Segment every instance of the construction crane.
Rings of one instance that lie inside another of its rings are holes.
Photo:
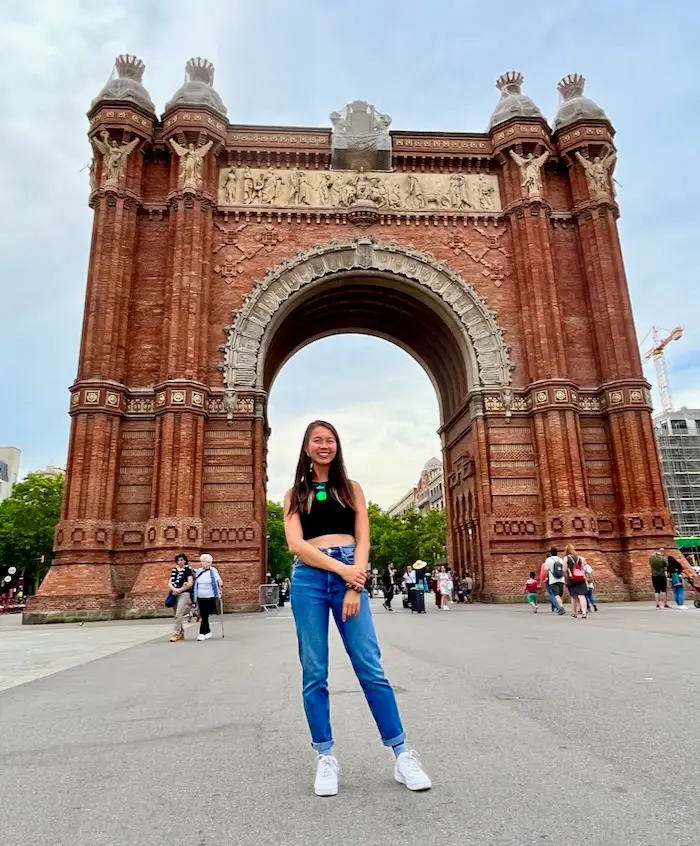
[[[672,342],[680,339],[683,335],[683,327],[676,327],[670,333],[653,325],[651,330],[653,345],[643,356],[644,361],[653,359],[657,377],[657,382],[661,400],[661,404],[663,412],[673,412],[673,402],[665,356],[665,349]],[[665,337],[660,334],[666,332]]]

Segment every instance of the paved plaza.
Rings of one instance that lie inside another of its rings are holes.
[[[340,795],[322,800],[312,794],[315,764],[302,711],[293,622],[288,611],[225,617],[226,639],[198,643],[192,626],[184,643],[169,644],[167,620],[21,628],[17,618],[0,619],[0,791],[0,842],[6,846],[234,846],[238,844],[459,844],[501,846],[554,843],[593,846],[688,846],[700,842],[697,805],[699,778],[700,611],[657,611],[648,604],[605,606],[586,621],[555,617],[544,606],[535,617],[526,606],[463,606],[418,617],[397,609],[391,615],[373,602],[387,673],[394,683],[407,729],[435,783],[432,792],[414,795],[393,781],[392,757],[382,746],[337,635],[332,639],[331,678],[333,722],[341,768]]]

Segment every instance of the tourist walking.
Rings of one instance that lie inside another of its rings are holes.
[[[568,544],[565,549],[567,569],[567,584],[572,603],[572,616],[576,618],[580,612],[582,620],[587,618],[587,582],[584,568],[585,560],[577,554],[573,544]]]
[[[684,602],[684,591],[683,568],[680,562],[670,554],[667,560],[667,568],[668,578],[671,583],[674,600],[679,609],[686,610]]]
[[[184,640],[184,634],[183,619],[190,609],[192,602],[191,593],[194,581],[194,573],[189,564],[188,558],[183,552],[175,556],[175,566],[171,572],[169,586],[171,593],[175,595],[176,599],[174,621],[174,630],[169,642],[176,642]]]
[[[416,587],[417,576],[411,564],[406,566],[406,567],[403,577],[403,582],[406,593],[406,597],[408,601],[408,607],[413,609],[415,604],[413,601],[413,592]]]
[[[206,553],[200,556],[201,567],[197,569],[194,580],[194,597],[199,609],[200,617],[200,629],[197,640],[202,641],[210,639],[212,635],[209,620],[210,616],[217,613],[217,600],[221,598],[222,581],[219,572],[213,565],[213,557]]]
[[[544,584],[550,604],[550,608],[551,612],[556,612],[558,608],[555,598],[555,595],[549,583],[549,572],[547,566],[547,560],[545,560],[540,567],[539,578],[538,580],[540,584]]]
[[[473,594],[473,579],[470,572],[467,572],[465,576],[464,582],[465,588],[465,595],[467,603],[471,603]]]
[[[551,596],[553,596],[558,615],[563,615],[566,613],[563,605],[563,596],[565,581],[565,562],[559,557],[557,548],[551,547],[547,558],[544,563],[547,571],[547,582]]]
[[[584,572],[586,576],[587,589],[586,598],[588,609],[589,612],[592,608],[597,613],[598,608],[594,591],[595,591],[595,585],[593,579],[593,571],[591,565],[586,562],[584,564]]]
[[[383,741],[394,753],[394,779],[412,790],[427,790],[432,785],[415,752],[408,748],[394,692],[380,664],[380,650],[364,585],[370,548],[370,533],[366,502],[361,485],[348,479],[337,430],[325,421],[315,421],[308,426],[304,435],[292,488],[286,493],[284,506],[286,539],[290,550],[295,557],[291,593],[302,672],[304,706],[313,746],[318,756],[314,791],[319,796],[337,795],[339,766],[332,753],[334,742],[331,726],[328,684],[328,614],[332,614]]]
[[[663,608],[669,608],[667,592],[667,580],[666,573],[668,562],[663,548],[659,548],[656,552],[651,555],[649,559],[649,563],[651,571],[651,577],[656,603],[656,607],[659,608],[662,597],[663,599]]]
[[[382,572],[381,580],[384,597],[383,607],[389,611],[393,610],[391,606],[394,594],[394,574],[393,565],[388,565]]]
[[[527,595],[527,601],[532,607],[534,613],[537,613],[537,606],[539,583],[537,580],[535,571],[531,571],[525,585],[525,592]]]
[[[450,574],[447,570],[445,566],[440,566],[438,573],[438,589],[440,596],[440,607],[448,612],[453,589],[453,582]]]

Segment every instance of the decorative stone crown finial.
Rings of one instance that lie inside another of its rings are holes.
[[[201,57],[193,57],[186,64],[186,80],[166,105],[166,111],[178,106],[192,107],[207,106],[225,117],[227,112],[226,108],[220,96],[213,87],[214,73],[214,65],[209,61]]]
[[[186,65],[186,71],[189,81],[202,82],[213,87],[214,73],[215,69],[213,64],[209,61],[200,57],[194,57],[189,60]]]
[[[139,83],[142,83],[145,67],[144,62],[135,56],[127,54],[122,54],[117,57],[115,61],[115,66],[119,79],[132,79]]]
[[[558,89],[563,100],[569,100],[575,97],[583,97],[586,79],[583,75],[574,73],[566,76],[558,83]]]
[[[561,103],[553,123],[554,130],[558,130],[582,120],[608,120],[607,116],[603,109],[590,99],[584,96],[585,77],[580,74],[574,73],[563,77],[558,84],[558,88],[561,98]]]
[[[489,121],[488,130],[513,118],[532,117],[543,119],[542,114],[534,102],[528,97],[522,93],[523,75],[517,71],[510,71],[501,75],[497,80],[496,85],[501,94],[500,98]]]
[[[523,75],[519,72],[515,71],[510,71],[501,75],[496,82],[496,86],[501,92],[501,97],[505,97],[512,94],[517,95],[522,94],[522,86],[524,79]]]
[[[96,98],[92,102],[92,108],[101,102],[128,102],[139,106],[151,113],[155,113],[155,108],[146,89],[142,83],[145,67],[144,62],[137,57],[129,54],[123,54],[116,57],[114,69],[110,78]]]

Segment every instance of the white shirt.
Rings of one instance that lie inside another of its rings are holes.
[[[548,571],[548,580],[549,584],[558,583],[565,583],[566,564],[562,558],[558,556],[549,556],[545,562],[546,567]],[[556,561],[560,562],[562,569],[562,576],[559,578],[555,578],[552,571]]]
[[[411,584],[416,585],[416,575],[415,571],[405,572],[403,578],[404,583],[407,585]]]
[[[205,572],[204,568],[197,568],[195,576],[195,582],[198,598],[213,598],[215,595],[212,588],[212,581],[210,573],[214,575],[214,579],[218,582],[220,578],[218,570],[212,565],[209,573]]]

